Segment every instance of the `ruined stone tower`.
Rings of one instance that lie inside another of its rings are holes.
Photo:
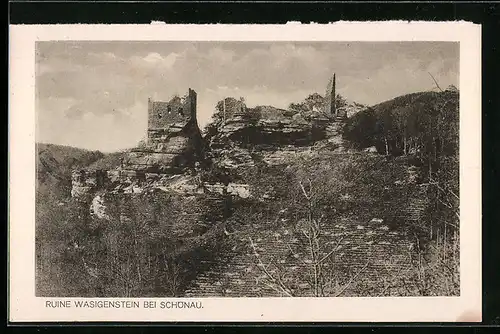
[[[184,97],[174,96],[169,102],[159,101],[153,101],[150,97],[148,100],[148,144],[153,145],[159,141],[163,141],[167,138],[162,138],[162,134],[170,128],[181,127],[187,122],[191,120],[196,121],[196,111],[197,95],[195,91],[189,88],[188,94]]]
[[[154,101],[148,98],[148,117],[147,144],[145,148],[137,148],[128,153],[124,160],[125,168],[135,170],[155,173],[176,172],[181,170],[185,167],[194,166],[196,162],[200,160],[203,153],[202,137],[197,122],[197,95],[194,90],[190,89],[184,97],[175,96],[166,102],[162,101]]]
[[[72,197],[84,200],[95,195],[97,190],[112,189],[119,192],[130,193],[141,192],[143,182],[158,182],[173,175],[183,175],[186,171],[194,169],[197,164],[204,162],[204,142],[197,121],[197,93],[190,88],[188,93],[182,97],[175,96],[167,102],[148,99],[148,117],[147,140],[146,145],[141,145],[126,151],[121,159],[120,166],[110,170],[73,170],[72,175]]]
[[[336,118],[338,115],[337,116],[336,103],[336,93],[335,89],[336,83],[336,78],[335,73],[334,73],[332,78],[329,83],[327,87],[326,96],[326,110],[327,114],[331,116]]]

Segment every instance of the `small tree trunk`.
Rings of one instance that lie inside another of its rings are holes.
[[[446,261],[447,253],[446,255],[447,239],[446,241],[447,235],[447,227],[445,223],[444,227],[444,231],[443,246],[443,260]]]
[[[151,274],[151,252],[149,248],[148,247],[147,254],[148,268],[148,272],[150,276]]]
[[[432,162],[431,155],[430,151],[428,156],[429,170],[429,182],[431,181],[432,177]]]
[[[440,230],[439,225],[436,229],[436,245],[437,249],[439,249],[440,239]]]

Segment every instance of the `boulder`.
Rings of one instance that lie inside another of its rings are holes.
[[[90,211],[91,215],[96,217],[100,219],[109,220],[110,220],[110,217],[107,212],[107,207],[106,207],[104,199],[102,195],[96,195],[92,200],[90,208]]]

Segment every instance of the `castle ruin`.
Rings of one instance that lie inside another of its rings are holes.
[[[203,141],[197,121],[196,94],[195,90],[189,89],[188,93],[182,97],[175,96],[169,101],[154,101],[149,97],[148,102],[148,119],[147,140],[144,146],[134,148],[124,153],[120,167],[110,170],[75,170],[72,174],[72,197],[81,197],[107,187],[129,188],[138,181],[152,180],[175,174],[181,174],[188,168],[194,168],[197,162],[203,159]]]
[[[157,172],[162,173],[175,171],[179,171],[187,167],[193,167],[198,160],[202,158],[203,152],[202,138],[197,121],[197,95],[194,90],[189,89],[188,93],[183,97],[174,96],[170,101],[153,101],[150,97],[148,100],[148,120],[147,139],[146,146],[141,148],[137,148],[128,154],[124,161],[124,168],[149,172]]]
[[[206,162],[205,155],[205,145],[197,121],[197,94],[192,88],[183,96],[175,96],[167,101],[158,101],[148,98],[148,116],[147,139],[145,144],[124,152],[120,166],[110,170],[97,170],[87,169],[74,171],[72,177],[72,194],[76,197],[85,194],[92,194],[96,190],[109,188],[130,190],[134,185],[183,174],[187,171],[194,171],[197,164]],[[244,99],[225,98],[217,107],[223,116],[224,124],[220,130],[222,137],[253,144],[293,145],[303,146],[315,141],[326,139],[332,144],[342,148],[341,130],[346,116],[345,108],[336,106],[336,77],[334,73],[327,87],[323,112],[314,115],[308,119],[298,120],[284,110],[266,106],[247,108]]]
[[[184,97],[174,96],[169,102],[159,101],[154,101],[150,98],[148,98],[148,131],[147,139],[148,145],[156,145],[161,143],[165,139],[164,136],[169,130],[178,126],[182,127],[189,122],[196,122],[196,117],[197,110],[196,106],[197,102],[197,95],[195,91],[189,88],[188,94]]]

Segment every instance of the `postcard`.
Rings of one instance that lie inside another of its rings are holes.
[[[13,322],[273,322],[481,322],[481,26],[465,22],[340,22],[328,24],[242,25],[10,25],[9,184],[9,320]]]

